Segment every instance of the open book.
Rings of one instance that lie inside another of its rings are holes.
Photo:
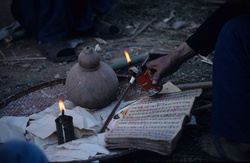
[[[136,103],[131,105],[128,110],[124,118],[121,119],[117,122],[115,127],[106,134],[105,139],[107,149],[126,148],[135,148],[153,151],[163,155],[169,155],[174,150],[183,130],[183,126],[188,122],[190,118],[190,114],[194,101],[196,97],[200,96],[202,89],[192,89],[194,90],[189,90],[173,93],[159,95],[156,97],[143,97]]]

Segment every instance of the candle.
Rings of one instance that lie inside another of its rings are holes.
[[[63,100],[59,100],[59,103],[60,111],[63,113],[55,120],[56,124],[57,134],[58,140],[58,144],[62,144],[73,140],[75,139],[73,125],[73,118],[74,117],[65,115],[65,107],[62,101]]]

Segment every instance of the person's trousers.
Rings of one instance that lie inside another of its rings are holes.
[[[212,132],[217,135],[230,139],[244,143],[250,143],[250,14],[246,14],[235,18],[229,21],[222,29],[216,44],[213,63],[213,98],[212,121]]]
[[[93,13],[97,14],[105,14],[112,6],[115,0],[13,0],[11,6],[11,10],[14,17],[21,25],[28,32],[35,35],[39,41],[43,42],[50,41],[56,39],[65,37],[71,33],[78,31],[84,31],[89,29],[92,27],[93,19]]]

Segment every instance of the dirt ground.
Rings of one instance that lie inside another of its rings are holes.
[[[219,7],[219,3],[209,3],[204,0],[159,0],[155,1],[147,0],[136,0],[132,1],[120,0],[116,0],[114,7],[102,19],[117,25],[123,32],[119,38],[111,39],[104,39],[105,43],[99,42],[94,38],[80,37],[76,39],[84,41],[75,47],[77,54],[81,52],[84,47],[88,46],[95,47],[98,43],[102,50],[98,52],[101,60],[109,64],[125,59],[123,50],[127,50],[131,57],[145,53],[159,53],[168,54],[188,38],[205,19],[208,16]],[[35,38],[31,37],[26,37],[13,42],[7,43],[3,40],[0,41],[0,90],[1,88],[0,102],[14,93],[42,83],[61,78],[66,78],[71,68],[77,61],[58,63],[54,63],[45,59],[41,52],[37,48],[37,43]],[[197,117],[198,126],[187,126],[183,134],[184,134],[173,155],[167,157],[145,151],[137,153],[134,162],[203,162],[208,161],[200,155],[197,146],[197,139],[204,133],[208,132],[210,125],[210,110],[200,113]],[[184,84],[198,82],[211,81],[212,77],[212,65],[202,61],[200,57],[196,56],[185,63],[182,66],[177,72],[164,80],[170,81],[174,84]],[[9,7],[11,1],[6,0],[2,0],[2,5],[0,7],[0,28],[10,25],[14,20],[10,12]],[[209,95],[205,97],[202,101],[211,102],[211,92],[208,92]],[[207,59],[212,60],[213,54],[210,54]],[[168,22],[164,22],[167,18],[171,18]],[[117,69],[117,73],[121,72]]]

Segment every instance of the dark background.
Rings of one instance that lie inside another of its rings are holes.
[[[189,35],[193,33],[204,20],[208,16],[217,9],[222,1],[188,0],[158,0],[154,1],[150,0],[136,0],[132,1],[124,0],[116,0],[116,3],[110,12],[103,16],[103,20],[115,24],[123,31],[122,36],[114,39],[104,39],[107,44],[103,44],[96,42],[95,38],[79,37],[84,43],[79,44],[75,49],[78,55],[84,47],[89,46],[94,47],[97,43],[102,49],[99,53],[100,59],[109,64],[125,59],[123,50],[126,49],[131,57],[145,53],[157,53],[168,54],[185,40]],[[44,82],[48,82],[60,78],[66,78],[71,68],[77,61],[56,63],[46,60],[42,54],[38,49],[36,39],[32,37],[25,37],[16,41],[7,43],[3,40],[0,41],[0,88],[1,92],[0,97],[0,102],[16,92],[39,84]],[[117,161],[148,162],[206,162],[207,160],[200,152],[197,145],[198,138],[210,130],[210,108],[195,114],[197,125],[186,126],[182,136],[174,152],[169,156],[163,156],[152,152],[139,150],[123,157],[119,157]],[[184,64],[176,73],[164,79],[170,81],[174,84],[183,84],[207,81],[211,81],[212,77],[212,65],[202,62],[200,57],[196,56]],[[14,22],[9,7],[11,0],[1,0],[0,11],[0,28],[6,27]],[[194,107],[199,107],[203,105],[211,103],[211,90],[206,90],[202,96],[196,100]],[[170,12],[174,13],[174,17],[167,23],[162,22],[164,19],[170,17]],[[134,34],[141,29],[152,20],[155,20],[147,26],[144,30],[137,35]],[[121,39],[127,39],[135,36],[134,40],[121,41]],[[214,54],[210,54],[207,58],[212,60]],[[117,73],[125,72],[117,69]]]

